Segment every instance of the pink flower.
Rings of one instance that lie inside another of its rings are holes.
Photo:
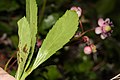
[[[84,53],[87,54],[91,54],[92,52],[92,50],[90,46],[85,46],[84,49]]]
[[[93,53],[97,52],[96,47],[94,44],[90,44],[90,45],[84,47],[84,53],[87,54],[91,54],[93,51]]]
[[[39,39],[37,41],[37,45],[36,43],[37,47],[40,47],[42,43],[42,41],[43,40]]]
[[[91,44],[90,46],[92,50],[93,53],[97,52],[96,47],[94,44]]]
[[[80,17],[82,13],[82,9],[80,7],[76,7],[74,6],[69,10],[73,10],[77,12],[78,16],[79,17]]]
[[[95,28],[95,32],[96,34],[100,34],[101,39],[105,39],[107,37],[111,36],[112,31],[113,31],[111,27],[113,27],[112,21],[111,23],[109,18],[108,18],[105,20],[102,19],[104,18],[100,18],[98,21],[98,25],[100,26]]]
[[[83,36],[82,38],[83,42],[88,43],[86,42],[90,42],[90,40],[88,36]]]

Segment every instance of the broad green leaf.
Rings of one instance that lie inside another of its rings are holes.
[[[48,34],[41,47],[39,50],[38,54],[32,68],[34,69],[36,68],[42,63],[55,53],[57,51],[63,47],[72,37],[75,33],[77,29],[78,23],[78,19],[79,19],[75,11],[68,10],[56,23],[53,27]]]
[[[25,65],[29,52],[31,44],[31,35],[29,25],[27,19],[24,17],[18,21],[18,28],[19,42],[18,47],[19,49],[17,53],[18,63],[18,68],[17,72],[16,79],[19,80],[23,72]]]
[[[36,41],[37,27],[37,7],[36,0],[26,0],[26,17],[28,21],[30,27],[31,35],[32,39],[31,37],[31,51],[29,55],[30,55],[28,59],[28,60],[25,70],[27,69],[29,65],[34,52],[35,45]]]

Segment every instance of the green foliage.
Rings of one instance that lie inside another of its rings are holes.
[[[32,58],[34,51],[36,41],[37,27],[37,6],[35,0],[26,0],[26,18],[24,17],[18,21],[18,27],[19,43],[18,48],[19,46],[18,57],[18,68],[17,72],[16,77],[17,80],[23,80],[35,69],[41,64],[45,61],[51,56],[58,50],[64,46],[72,37],[75,33],[77,29],[78,23],[78,16],[75,11],[70,11],[72,10],[66,11],[66,12],[64,16],[59,19],[50,31],[47,36],[38,52],[37,57],[35,61],[32,67],[33,68],[28,68],[29,67],[29,65],[31,66],[32,64],[30,65],[30,62]],[[27,68],[29,69],[28,70],[27,72]],[[26,66],[25,64],[26,62]]]
[[[68,8],[69,10],[71,6],[78,6],[82,8],[83,10],[83,15],[81,19],[84,23],[83,24],[84,30],[87,30],[91,28],[96,27],[98,26],[97,21],[99,17],[103,17],[104,19],[108,17],[112,20],[115,27],[113,29],[112,37],[108,38],[105,40],[101,41],[101,40],[98,36],[94,34],[94,30],[91,34],[91,32],[85,34],[90,37],[93,43],[97,44],[97,54],[87,55],[81,55],[83,50],[82,45],[83,47],[83,43],[81,43],[81,39],[80,38],[80,43],[77,41],[66,46],[66,45],[55,54],[43,63],[35,70],[28,76],[26,80],[32,80],[30,79],[39,80],[48,80],[52,77],[54,77],[54,80],[59,80],[57,79],[64,80],[108,80],[120,72],[120,64],[119,66],[120,58],[120,50],[119,52],[120,46],[120,34],[119,36],[120,30],[120,26],[119,28],[120,22],[120,9],[119,11],[120,0],[47,0],[46,5],[43,10],[44,10],[43,17],[41,14],[43,3],[45,0],[36,0],[37,2],[39,12],[38,13],[38,19],[41,17],[41,22],[38,20],[38,37],[41,37],[40,38],[42,42],[48,32],[52,27],[53,25],[61,15],[61,13],[63,14]],[[17,37],[17,23],[16,23],[24,14],[25,16],[25,0],[0,0],[0,62],[0,66],[4,66],[6,62],[10,57],[16,53],[16,50],[18,50],[17,46],[18,42]],[[13,76],[15,76],[15,73],[17,66],[16,62],[12,67],[10,67],[12,62],[16,59],[16,55],[12,60],[10,64],[8,66],[8,70],[10,71]],[[29,65],[33,66],[32,65],[32,63],[36,57],[36,54],[33,54],[33,59],[28,66],[25,71],[26,72],[31,69]],[[61,76],[57,75],[58,76],[50,75],[51,72],[51,75],[53,71],[57,74],[61,73]],[[3,36],[3,33],[7,35],[4,40],[2,40]],[[12,41],[13,42],[9,44],[5,44],[10,42],[9,41],[11,42]],[[52,19],[48,16],[52,16],[53,18]],[[81,29],[77,30],[81,32]],[[24,30],[24,34],[26,33]],[[31,54],[31,50],[29,54]],[[83,59],[87,59],[87,61],[85,60]],[[54,66],[50,65],[55,65],[55,68]],[[84,21],[86,20],[87,22]],[[71,62],[68,61],[70,60]]]
[[[29,52],[31,45],[31,36],[29,24],[26,18],[24,17],[18,21],[18,30],[19,28],[18,32],[19,38],[19,43],[18,48],[19,46],[19,51],[17,52],[18,64],[18,68],[16,76],[16,79],[19,80],[22,75],[22,73],[23,73],[26,61],[29,54]]]
[[[48,70],[48,71],[44,73],[44,76],[46,76],[47,80],[56,80],[61,77],[61,75],[59,71],[58,71],[56,66],[54,65],[52,65],[45,68]]]
[[[26,0],[26,17],[28,21],[30,29],[31,37],[31,49],[28,60],[27,64],[25,68],[26,69],[27,69],[29,65],[33,55],[35,47],[36,40],[37,30],[37,7],[36,0]]]
[[[19,8],[19,5],[17,4],[15,0],[10,1],[8,0],[4,1],[6,0],[1,0],[0,5],[0,11],[5,11],[3,10],[11,11],[15,10]],[[4,7],[4,5],[5,5],[5,6]]]
[[[10,27],[7,26],[9,25],[3,22],[0,22],[0,33],[11,33],[11,29],[12,30]]]
[[[26,0],[26,19],[25,17],[18,22],[19,30],[19,46],[18,46],[20,50],[18,52],[18,66],[19,64],[16,77],[17,80],[21,79],[21,78],[24,74],[24,73],[28,67],[30,63],[31,59],[33,55],[36,41],[37,27],[37,5],[35,0]],[[22,59],[23,61],[20,60]],[[25,33],[24,33],[24,32],[25,30]],[[23,35],[23,37],[21,36]],[[25,64],[26,62],[26,66]],[[27,34],[25,35],[24,35],[25,34]],[[21,47],[22,46],[24,47]]]
[[[78,23],[78,19],[79,19],[77,15],[74,11],[68,10],[70,11],[66,11],[66,12],[56,23],[53,27],[48,34],[41,47],[39,50],[37,57],[33,65],[33,69],[37,68],[38,66],[46,60],[58,50],[64,46],[72,37],[75,33],[77,29]]]
[[[99,0],[96,5],[97,10],[99,14],[104,14],[104,15],[112,11],[114,8],[116,1],[117,0]]]
[[[68,74],[68,75],[72,75],[68,78],[70,78],[70,80],[82,80],[84,77],[84,80],[92,80],[96,79],[96,75],[94,71],[93,73],[91,70],[93,66],[93,62],[91,61],[89,56],[85,55],[82,51],[79,56],[79,58],[75,58],[73,61],[73,59],[71,60],[65,60],[64,63],[64,71],[65,69]],[[80,76],[81,75],[83,76]]]

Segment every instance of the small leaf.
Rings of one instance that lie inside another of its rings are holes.
[[[57,51],[63,47],[72,37],[75,33],[77,29],[78,23],[78,19],[79,19],[75,11],[68,10],[56,23],[53,27],[48,34],[41,47],[39,50],[37,57],[33,65],[33,69],[37,68],[40,64],[41,64],[51,56]]]
[[[27,69],[29,65],[34,52],[35,45],[36,41],[37,27],[37,7],[36,0],[26,0],[26,17],[28,21],[31,33],[31,38],[32,36],[31,41],[31,51],[29,55],[30,55],[28,59],[28,60],[25,70]]]
[[[19,50],[17,53],[18,62],[18,66],[17,75],[16,76],[17,80],[19,80],[23,72],[26,61],[28,56],[31,44],[31,35],[29,25],[26,18],[24,17],[18,21],[18,28],[19,42],[18,46]]]

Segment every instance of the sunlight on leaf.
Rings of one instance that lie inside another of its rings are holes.
[[[68,10],[56,23],[53,27],[48,34],[41,47],[39,50],[37,57],[33,66],[33,69],[37,68],[37,67],[51,56],[58,50],[62,48],[73,36],[75,33],[77,29],[78,23],[78,19],[79,19],[77,15],[74,11]]]

